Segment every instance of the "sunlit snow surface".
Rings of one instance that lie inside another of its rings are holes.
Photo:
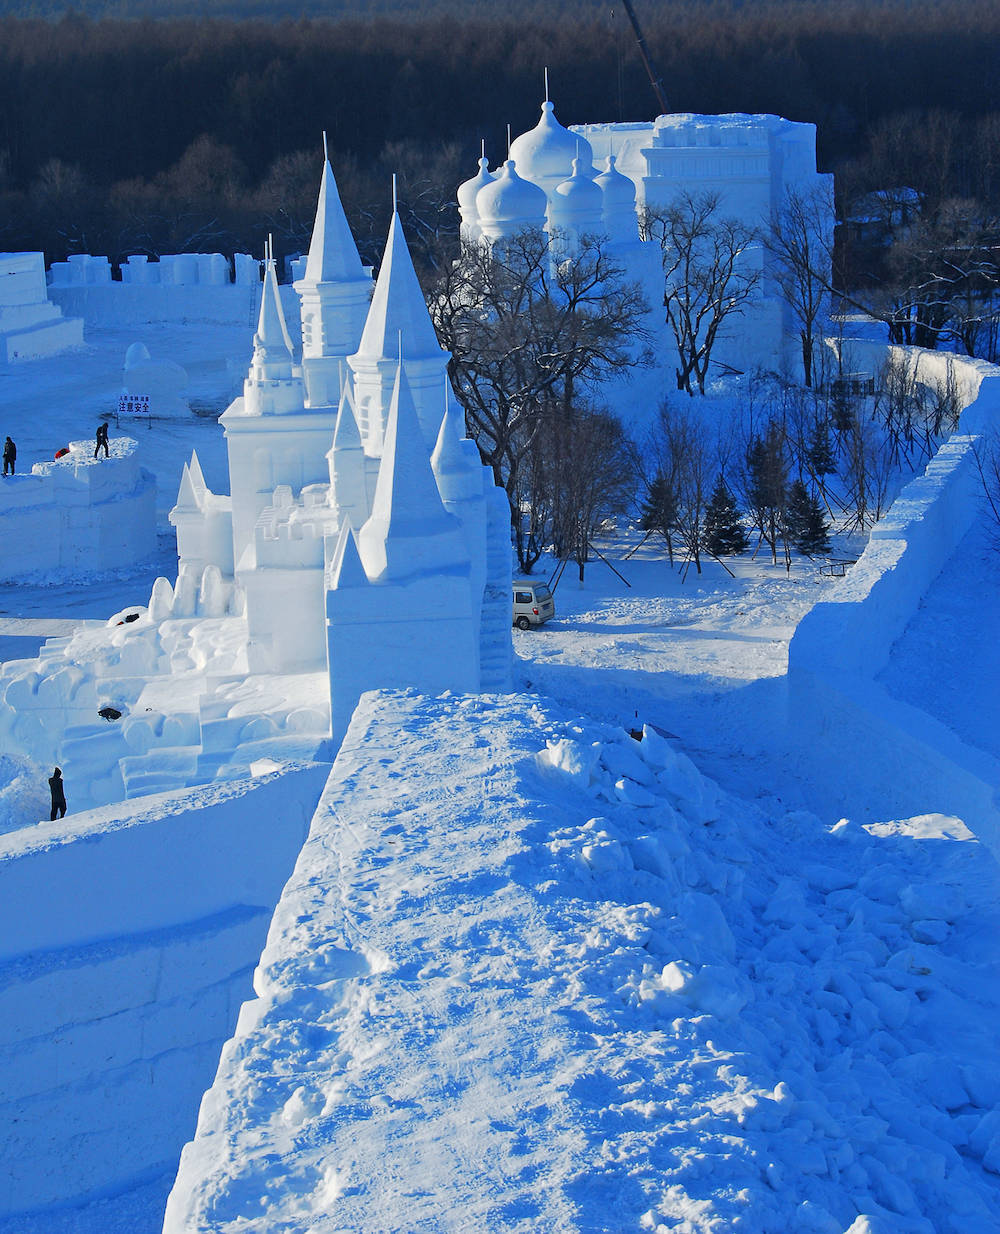
[[[238,1156],[227,1165],[201,1141],[184,1166],[176,1204],[192,1204],[201,1228],[221,1231],[530,1230],[969,1232],[1000,1230],[995,864],[956,819],[885,820],[867,829],[802,812],[786,746],[777,737],[789,637],[805,611],[833,585],[812,566],[740,562],[733,581],[714,562],[682,583],[653,545],[622,564],[623,544],[604,546],[632,588],[595,560],[580,590],[569,568],[557,591],[557,621],[515,637],[517,697],[471,702],[379,697],[359,720],[276,920],[260,988],[206,1106],[205,1121]],[[881,684],[988,751],[1000,749],[990,624],[996,611],[996,558],[969,539],[897,646]],[[91,429],[116,401],[125,346],[154,333],[146,328],[88,333],[88,351],[5,373],[5,416],[27,464]],[[0,589],[0,618],[58,623],[145,603],[154,575],[173,571],[167,538],[150,568],[53,587],[41,580]],[[156,329],[156,349],[189,369],[193,398],[221,409],[249,352],[249,326]],[[0,1222],[0,1234],[155,1234],[169,1179],[92,1206]],[[215,420],[194,418],[145,429],[142,463],[158,475],[160,520],[172,503],[182,463],[196,447],[211,488],[225,490],[225,444]],[[727,791],[718,799],[684,760],[644,760],[621,726],[655,724]],[[4,764],[11,809],[45,809],[30,767]],[[48,630],[0,624],[0,656],[25,655]],[[246,706],[267,706],[267,682],[249,682]]]
[[[998,1229],[1000,1060],[996,1040],[997,870],[959,821],[936,816],[867,830],[846,822],[832,831],[801,811],[776,816],[716,791],[672,745],[648,730],[644,742],[529,697],[456,701],[385,695],[363,699],[276,917],[255,983],[260,999],[246,1006],[176,1183],[165,1230],[401,1231],[492,1230],[835,1231],[886,1230],[934,1233]]]

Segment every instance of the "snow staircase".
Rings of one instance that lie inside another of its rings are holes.
[[[197,777],[199,750],[197,746],[179,746],[175,747],[159,747],[145,754],[121,758],[120,765],[126,798],[182,788],[198,783]]]

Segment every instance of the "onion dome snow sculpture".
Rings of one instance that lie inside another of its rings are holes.
[[[518,176],[513,159],[508,159],[497,177],[477,193],[475,204],[483,237],[494,243],[511,237],[521,231],[530,228],[544,229],[546,221],[547,198],[544,191],[536,185]]]
[[[604,171],[595,178],[594,183],[601,191],[603,199],[602,211],[603,229],[613,241],[638,241],[638,220],[636,210],[636,189],[632,181],[617,170],[615,156],[610,154]]]
[[[604,197],[600,187],[582,171],[580,158],[574,158],[572,162],[572,175],[557,185],[550,199],[548,211],[549,233],[561,233],[569,242],[578,241],[581,235],[604,232],[603,213]]]
[[[496,177],[488,170],[488,159],[484,156],[479,159],[479,170],[477,174],[460,185],[457,192],[458,203],[462,222],[461,227],[461,236],[463,243],[472,243],[481,237],[480,219],[476,203],[477,195],[481,189],[493,183]]]
[[[585,175],[592,166],[593,153],[589,142],[564,128],[555,117],[553,104],[547,100],[542,104],[540,120],[535,128],[517,137],[511,145],[509,158],[513,160],[525,178],[542,187],[550,201],[557,186],[571,176],[573,160],[578,157]]]

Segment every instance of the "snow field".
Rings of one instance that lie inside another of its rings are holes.
[[[65,1206],[121,1193],[173,1172],[181,1145],[192,1134],[198,1102],[214,1074],[221,1045],[233,1030],[240,1004],[251,993],[250,974],[262,948],[271,911],[300,846],[328,768],[314,767],[99,809],[0,837],[0,948],[0,1113],[7,1164],[0,1189],[0,1230],[5,1234],[72,1229]],[[92,1228],[110,1231],[153,1228],[149,1212],[135,1225],[118,1225],[108,1210]]]
[[[943,1234],[994,1231],[1000,1221],[997,1046],[989,1027],[996,1014],[996,870],[959,820],[938,816],[865,827],[845,821],[830,831],[805,811],[773,815],[722,793],[652,729],[637,743],[624,732],[525,697],[427,699],[409,693],[365,695],[357,711],[272,924],[255,981],[256,1000],[245,1006],[182,1160],[163,1231],[282,1231],[615,1230]]]

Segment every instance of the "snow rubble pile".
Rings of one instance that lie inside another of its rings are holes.
[[[242,604],[240,593],[210,565],[197,577],[183,565],[174,587],[163,577],[155,582],[149,606],[130,606],[103,622],[84,623],[72,636],[46,640],[37,659],[9,661],[0,667],[0,742],[44,766],[61,765],[75,811],[143,795],[248,774],[254,762],[264,757],[286,762],[313,758],[329,735],[329,706],[325,673],[247,678],[246,623],[238,614]],[[36,817],[22,817],[18,826],[36,822]]]
[[[161,1207],[182,1145],[193,1131],[199,1097],[214,1074],[221,1045],[233,1030],[239,1005],[251,993],[250,974],[263,944],[272,910],[304,838],[329,766],[315,766],[99,808],[0,837],[0,1105],[6,1159],[0,1195],[0,1230],[8,1234],[76,1228],[52,1212],[158,1180]],[[83,1229],[150,1229],[150,1225],[84,1224]]]
[[[279,1228],[284,1231],[605,1230],[948,1234],[996,1231],[1000,1222],[1000,1067],[991,1024],[996,1018],[997,869],[960,821],[939,816],[864,827],[845,821],[828,831],[812,816],[726,798],[654,730],[641,740],[522,697],[426,698],[407,692],[364,695],[277,910],[254,983],[182,1161],[167,1209],[164,1234]]]

